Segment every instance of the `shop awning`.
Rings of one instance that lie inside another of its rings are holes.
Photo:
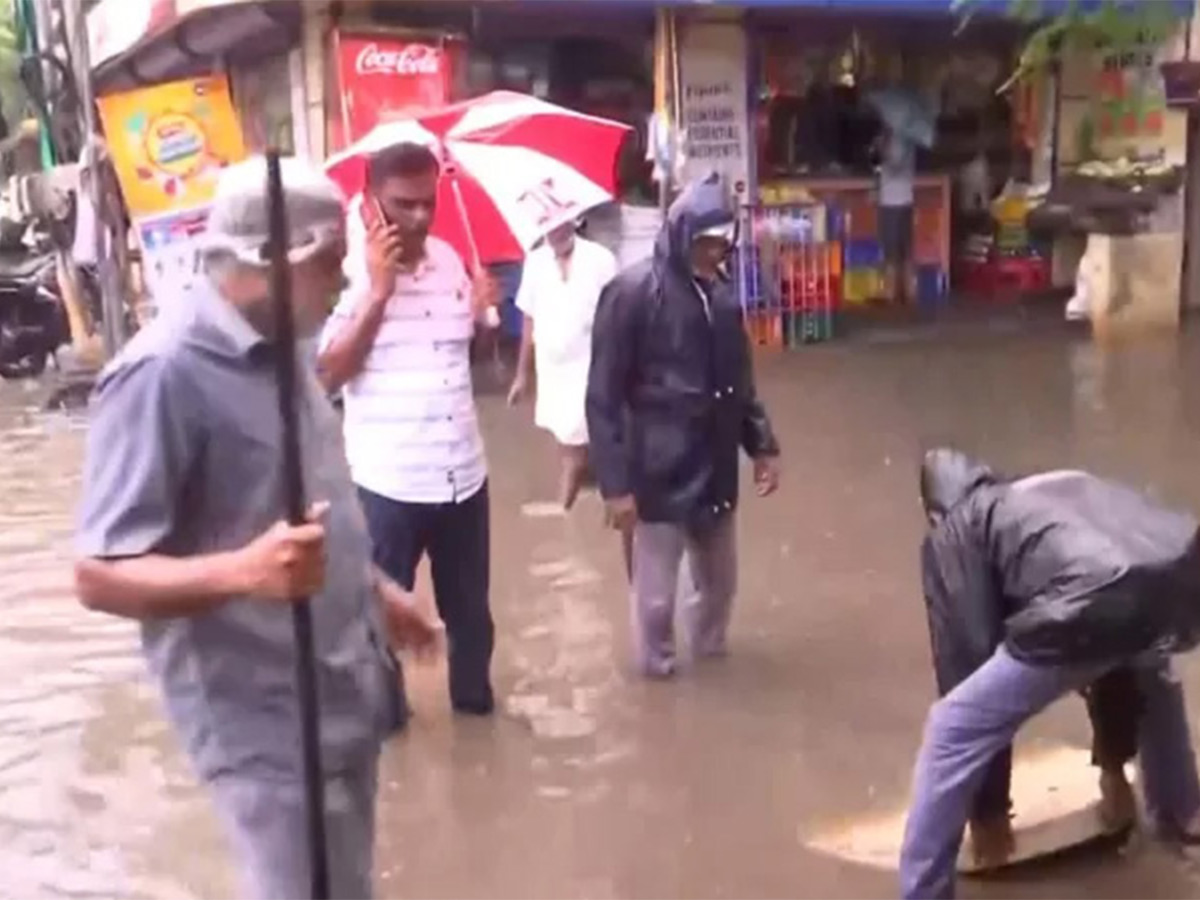
[[[209,69],[216,58],[235,60],[241,55],[261,57],[291,45],[298,35],[299,10],[297,0],[101,0],[88,14],[89,55],[98,90],[103,91],[185,77]]]
[[[758,8],[786,7],[814,9],[850,13],[854,12],[903,14],[907,13],[948,14],[956,12],[956,0],[645,0],[653,5]],[[970,5],[973,12],[999,15],[1004,15],[1012,8],[1011,0],[978,0]],[[1070,6],[1073,0],[1040,0],[1040,8],[1045,15],[1050,16],[1065,12]],[[1195,8],[1196,0],[1168,0],[1182,14],[1191,13]],[[1080,8],[1085,11],[1099,9],[1105,0],[1080,0]],[[1131,6],[1146,2],[1162,2],[1162,0],[1123,0],[1123,4]],[[590,0],[590,2],[611,2],[611,0]]]

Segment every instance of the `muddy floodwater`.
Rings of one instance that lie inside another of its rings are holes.
[[[785,487],[769,502],[747,498],[740,520],[741,586],[729,660],[686,670],[674,684],[644,684],[627,674],[628,612],[618,546],[602,528],[599,503],[587,496],[569,518],[554,514],[553,448],[531,425],[529,409],[510,411],[494,395],[480,398],[493,475],[493,603],[500,630],[495,672],[503,709],[493,722],[456,721],[448,714],[441,669],[410,669],[416,719],[386,750],[380,800],[379,895],[399,897],[887,897],[895,894],[895,872],[846,861],[815,847],[812,836],[835,824],[901,809],[932,681],[916,563],[919,537],[916,464],[923,446],[949,440],[1007,469],[1078,466],[1126,479],[1166,499],[1200,511],[1200,333],[1109,352],[1056,330],[1017,334],[971,333],[824,346],[760,359],[760,383],[785,449]],[[84,612],[70,597],[71,515],[79,484],[84,422],[79,416],[41,412],[42,388],[5,384],[0,396],[0,897],[191,898],[233,896],[232,870],[208,805],[196,788],[144,679],[133,625]],[[1196,897],[1200,882],[1192,863],[1141,840],[1122,857],[1092,857],[1022,873],[1000,884],[962,886],[966,897]],[[1088,746],[1082,703],[1067,701],[1031,725],[1021,742]],[[1200,668],[1185,663],[1194,723],[1200,722]]]

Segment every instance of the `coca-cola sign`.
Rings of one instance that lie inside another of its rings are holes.
[[[390,74],[401,76],[437,76],[441,71],[441,53],[439,49],[425,44],[411,44],[388,48],[382,47],[376,42],[371,42],[360,49],[355,62],[355,70],[359,75]]]
[[[338,62],[339,112],[331,130],[331,143],[336,149],[360,138],[381,122],[398,119],[416,110],[428,111],[449,103],[453,57],[440,42],[410,39],[379,34],[349,34],[338,32],[335,38],[335,50]]]

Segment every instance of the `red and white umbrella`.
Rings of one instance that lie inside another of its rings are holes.
[[[350,197],[356,197],[364,189],[367,159],[373,152],[408,141],[429,146],[438,156],[443,166],[433,233],[452,244],[470,263],[517,260],[548,232],[597,205],[611,200],[615,186],[616,156],[630,128],[624,124],[572,111],[520,93],[498,92],[408,119],[381,123],[359,141],[327,162],[327,172]]]

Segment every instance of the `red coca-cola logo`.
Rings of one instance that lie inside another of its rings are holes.
[[[362,48],[356,59],[356,71],[359,75],[380,74],[391,74],[403,76],[431,76],[440,74],[441,64],[441,53],[436,47],[420,44],[409,44],[395,48],[382,48],[376,43],[371,43]]]

